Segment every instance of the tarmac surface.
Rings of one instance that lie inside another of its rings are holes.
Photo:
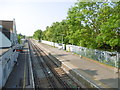
[[[30,85],[30,80],[29,73],[30,69],[29,71],[29,65],[28,50],[28,44],[26,43],[24,48],[23,49],[22,53],[21,51],[20,53],[17,60],[18,60],[14,67],[14,68],[11,73],[4,87],[5,88],[24,88]]]
[[[57,48],[41,43],[40,43],[33,41],[44,51],[46,51],[58,59],[63,63],[64,63],[70,67],[73,69],[71,70],[77,70],[78,72],[79,73],[89,80],[90,81],[95,83],[96,81],[98,83],[96,83],[98,86],[101,85],[99,86],[104,86],[105,89],[105,87],[108,88],[119,88],[120,90],[119,86],[120,86],[118,83],[119,83],[118,80],[118,73],[115,72],[115,68],[102,64],[96,61],[92,60],[82,57],[82,58],[78,55],[76,55],[70,52],[68,52],[64,50],[60,50]]]

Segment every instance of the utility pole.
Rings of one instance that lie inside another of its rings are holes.
[[[60,34],[62,37],[62,50],[63,48],[63,36],[66,34]]]
[[[63,34],[62,36],[62,45],[63,43]]]
[[[118,55],[120,55],[117,51],[117,56],[118,68],[118,90],[120,90],[120,70],[119,72],[120,66],[120,56]]]

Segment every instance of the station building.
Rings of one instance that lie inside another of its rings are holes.
[[[16,27],[15,20],[8,21],[6,20],[0,20],[0,90],[3,86],[4,87],[5,84],[14,66],[16,61],[17,61],[18,54],[19,54],[16,50],[16,49],[18,45],[17,35],[16,31]]]

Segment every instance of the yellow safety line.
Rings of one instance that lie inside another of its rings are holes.
[[[26,55],[25,53],[25,58],[24,71],[24,77],[23,86],[23,90],[24,90],[24,89],[26,85]]]

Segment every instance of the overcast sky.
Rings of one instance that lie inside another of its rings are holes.
[[[32,35],[34,32],[34,31],[38,29],[45,30],[46,26],[51,26],[52,23],[57,21],[61,21],[66,18],[68,9],[72,6],[74,6],[74,3],[78,0],[0,0],[0,20],[13,20],[11,19],[15,18],[17,30],[17,33],[21,33],[28,36]]]

